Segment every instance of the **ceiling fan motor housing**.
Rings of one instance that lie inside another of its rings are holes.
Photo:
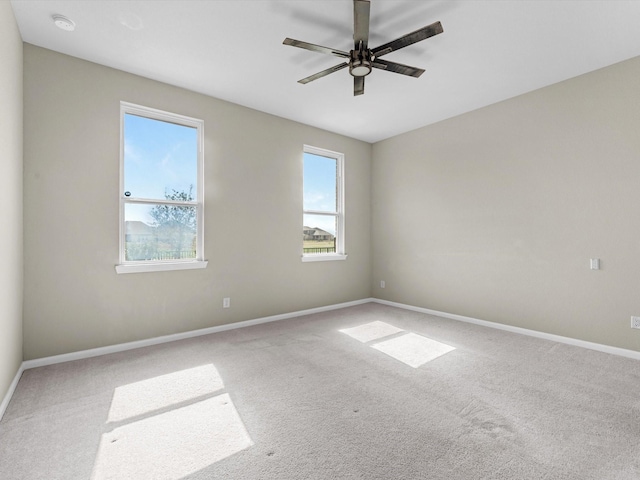
[[[357,77],[363,77],[369,74],[372,69],[372,57],[370,49],[363,49],[362,46],[357,50],[351,50],[350,54],[349,71],[352,76]]]

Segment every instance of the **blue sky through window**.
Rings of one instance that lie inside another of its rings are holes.
[[[171,194],[173,190],[188,192],[193,186],[193,197],[197,198],[197,128],[185,126],[125,113],[124,140],[124,191],[131,193],[132,198],[165,199],[165,192]]]
[[[148,118],[127,113],[124,117],[124,192],[130,192],[132,198],[165,199],[165,193],[172,194],[174,190],[187,193],[192,188],[192,198],[197,199],[197,177],[198,133],[196,128]],[[151,225],[154,221],[148,214],[154,205],[136,205],[135,208],[127,208],[126,221],[137,220]]]
[[[309,210],[331,212],[335,213],[337,210],[337,159],[326,157],[306,152],[304,154],[304,171],[303,175],[304,187],[304,196],[303,203],[305,212]],[[304,215],[304,226],[320,228],[334,235],[336,232],[336,218],[332,216],[310,215]]]

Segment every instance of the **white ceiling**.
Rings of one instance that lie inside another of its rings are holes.
[[[353,11],[352,0],[211,0],[207,1],[11,0],[23,40],[32,44],[164,82],[365,141],[374,142],[640,55],[640,1],[586,0],[371,0],[370,48],[372,48],[438,20],[442,22],[444,33],[387,55],[384,59],[426,69],[418,79],[376,69],[366,79],[364,96],[353,97],[353,79],[345,69],[303,86],[297,80],[341,62],[339,58],[282,45],[285,36],[346,51],[352,49]],[[76,31],[69,32],[56,28],[51,15],[62,14],[76,22]]]

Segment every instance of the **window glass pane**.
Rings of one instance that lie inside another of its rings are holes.
[[[304,192],[303,209],[306,210],[337,212],[337,160],[335,159],[304,152]]]
[[[125,204],[125,261],[146,261],[192,259],[196,259],[196,207],[155,204]]]
[[[314,215],[304,214],[303,239],[303,254],[324,253],[336,253],[336,233],[337,217],[333,215]]]
[[[198,145],[196,128],[171,123],[126,113],[124,117],[124,189],[133,198],[164,199],[176,192],[191,192],[193,198],[197,198],[197,151]]]

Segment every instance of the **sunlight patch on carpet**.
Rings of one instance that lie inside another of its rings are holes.
[[[382,352],[412,367],[416,368],[455,349],[455,348],[440,342],[412,333],[408,333],[404,335],[372,345],[373,348]]]
[[[382,321],[375,321],[373,322],[350,328],[342,329],[340,331],[363,343],[382,338],[405,331]]]
[[[189,400],[193,400],[202,396],[211,394],[224,388],[223,382],[215,366],[211,364],[205,365],[172,373],[117,387],[114,392],[108,417],[108,422],[117,422],[141,415]]]
[[[102,435],[98,453],[91,480],[122,479],[139,479],[148,478],[170,480],[178,480],[249,447],[253,443],[229,395],[224,394],[122,426]]]

